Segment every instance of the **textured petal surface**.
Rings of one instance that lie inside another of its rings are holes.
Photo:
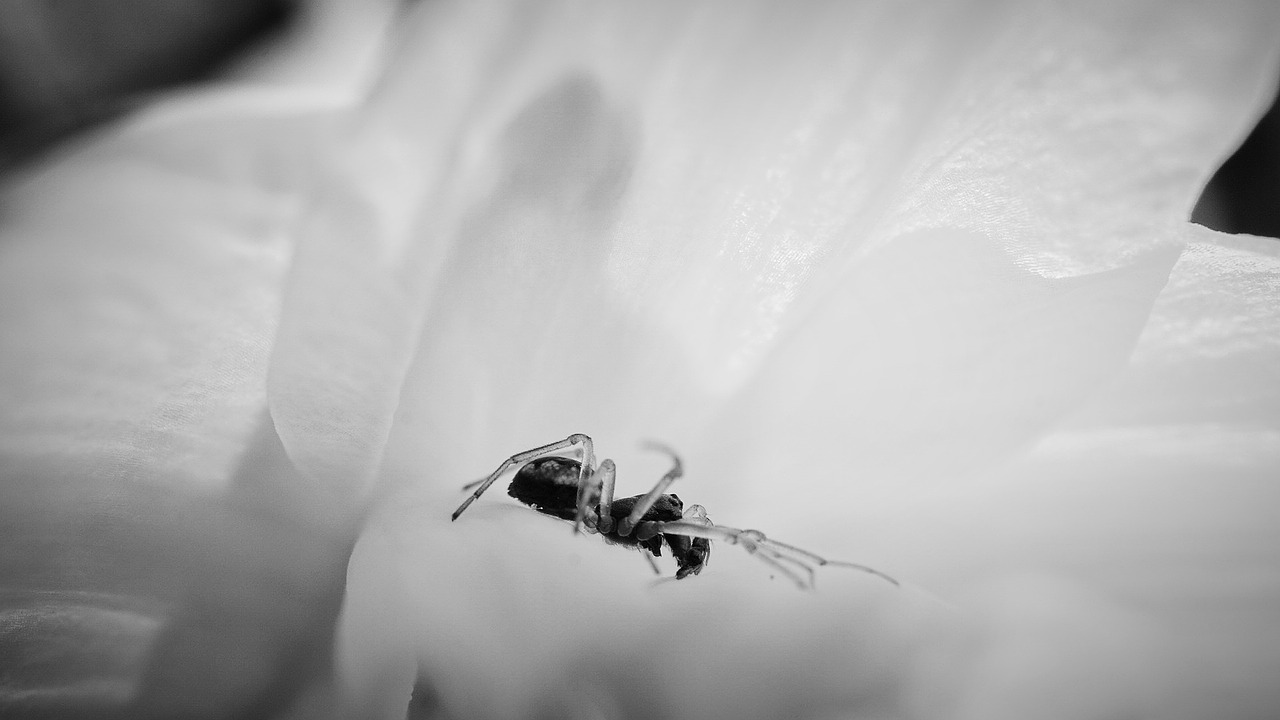
[[[505,74],[503,101],[479,100],[469,128],[479,150],[477,189],[452,191],[473,201],[460,222],[443,271],[399,409],[419,454],[408,465],[437,454],[430,446],[491,456],[584,429],[629,445],[642,435],[692,439],[718,468],[750,436],[798,442],[823,423],[841,433],[846,416],[813,411],[812,401],[848,407],[872,394],[877,402],[858,410],[866,424],[893,412],[923,416],[908,387],[920,377],[919,398],[957,407],[983,396],[1029,430],[1052,421],[1123,361],[1182,239],[1177,225],[1209,170],[1256,112],[1267,77],[1253,64],[1273,56],[1265,7],[1248,5],[1206,27],[1192,5],[1176,11],[1039,9],[943,4],[927,13],[832,2],[803,13],[722,13],[660,5],[641,14],[549,5],[527,22],[527,59]],[[1021,441],[1017,434],[951,412],[938,421],[956,446],[987,444],[995,451]],[[1017,372],[1055,398],[1032,397],[1004,375],[1029,352],[1041,354]],[[984,380],[942,360],[978,356]],[[785,438],[776,435],[769,416],[786,425],[812,418]],[[799,354],[811,365],[798,381],[790,365]],[[737,431],[719,412],[757,424]],[[1189,52],[1182,41],[1193,29],[1200,40]],[[755,393],[763,407],[739,412]],[[1010,332],[1021,321],[1039,334]],[[1115,184],[1102,198],[1098,177]],[[1003,332],[1015,347],[996,350]]]
[[[329,644],[353,530],[303,482],[280,448],[267,413],[267,373],[310,155],[353,92],[323,83],[255,87],[242,83],[174,95],[69,146],[40,165],[5,178],[0,246],[0,696],[3,717],[272,717],[319,671]]]

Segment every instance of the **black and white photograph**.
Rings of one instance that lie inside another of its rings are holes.
[[[0,719],[18,720],[1274,720],[1280,717],[1280,73],[1280,2],[1254,0],[0,0]]]

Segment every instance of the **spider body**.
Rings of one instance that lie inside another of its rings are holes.
[[[565,439],[511,456],[485,479],[467,486],[476,488],[451,516],[454,521],[503,474],[513,467],[519,467],[508,488],[508,495],[541,513],[574,523],[574,532],[599,533],[609,543],[631,546],[660,558],[665,543],[677,564],[677,580],[700,573],[708,563],[712,539],[737,544],[803,588],[813,587],[814,566],[834,565],[858,569],[881,577],[897,586],[897,580],[869,567],[827,559],[806,550],[769,538],[757,530],[743,530],[713,524],[698,504],[686,509],[678,496],[664,492],[683,472],[680,458],[664,445],[649,445],[670,455],[675,464],[647,494],[614,499],[616,468],[612,460],[606,459],[596,466],[592,439],[577,433]],[[567,448],[579,448],[581,460],[550,454]]]
[[[575,520],[579,477],[581,473],[581,463],[575,460],[559,457],[544,457],[525,464],[514,476],[508,488],[508,495],[542,513],[570,521]]]
[[[508,488],[508,495],[539,512],[565,520],[577,520],[579,478],[582,474],[582,462],[568,458],[551,456],[536,459],[522,466],[513,478]],[[669,549],[678,566],[677,579],[700,573],[710,556],[710,540],[703,538],[694,538],[674,533],[658,533],[641,539],[641,535],[648,535],[642,530],[624,535],[619,530],[638,504],[645,500],[645,495],[613,499],[607,512],[613,522],[601,523],[599,519],[603,512],[598,495],[588,500],[595,508],[596,521],[587,523],[589,529],[595,529],[609,543],[631,546],[648,552],[655,557],[661,557],[664,543]],[[684,504],[676,494],[657,494],[650,507],[640,515],[636,528],[652,527],[648,523],[678,522],[684,518]]]

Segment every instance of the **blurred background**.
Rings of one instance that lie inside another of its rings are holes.
[[[0,6],[0,174],[34,161],[65,140],[129,111],[153,92],[177,85],[210,79],[288,30],[306,10],[306,0],[6,0]],[[1247,139],[1214,176],[1193,212],[1192,221],[1225,232],[1280,237],[1280,118],[1274,105]]]
[[[215,74],[237,58],[285,30],[298,15],[302,3],[290,0],[8,0],[0,5],[0,167],[8,170],[21,163],[35,161],[42,153],[76,133],[125,113],[154,91],[176,84],[198,82]]]

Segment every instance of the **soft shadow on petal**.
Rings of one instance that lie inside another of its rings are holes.
[[[0,434],[2,626],[5,686],[0,695],[0,714],[47,717],[217,717],[281,711],[323,667],[353,528],[332,507],[314,501],[280,448],[266,411],[266,369],[280,306],[280,285],[290,258],[298,188],[308,151],[334,111],[333,96],[308,92],[260,104],[231,93],[170,100],[63,150],[46,164],[7,179],[0,244]]]
[[[326,674],[333,623],[353,534],[351,511],[320,500],[288,461],[267,413],[267,367],[280,313],[281,287],[294,250],[294,228],[315,149],[353,95],[343,83],[358,75],[358,60],[341,82],[260,85],[247,79],[174,92],[4,178],[0,232],[0,686],[0,715],[7,717],[274,717]]]
[[[496,6],[459,2],[420,3],[406,21],[407,33],[386,61],[387,70],[364,103],[340,123],[316,168],[316,178],[297,230],[298,247],[286,288],[282,320],[271,363],[270,395],[273,420],[293,461],[333,497],[359,497],[368,490],[381,458],[407,370],[416,348],[429,303],[457,235],[462,213],[486,187],[487,158],[474,149],[477,107],[494,94],[488,79],[503,76],[523,45],[516,38],[524,14]]]

